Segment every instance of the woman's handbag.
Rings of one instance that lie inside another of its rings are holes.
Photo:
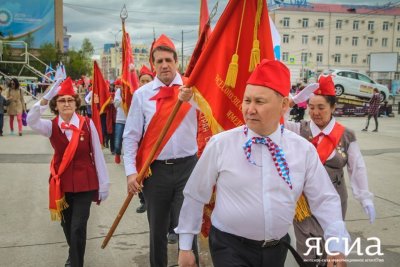
[[[27,126],[27,113],[24,111],[23,110],[22,117],[22,122],[23,126]]]

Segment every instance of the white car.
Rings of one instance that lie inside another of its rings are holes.
[[[378,89],[380,93],[382,102],[388,98],[390,93],[388,89],[385,85],[379,84],[364,74],[349,70],[340,70],[336,69],[334,70],[329,70],[323,73],[326,74],[331,74],[333,77],[333,81],[335,85],[336,96],[340,96],[344,94],[351,95],[363,98],[371,98],[374,88]]]

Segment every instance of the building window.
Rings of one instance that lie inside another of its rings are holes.
[[[353,30],[358,30],[359,28],[359,21],[355,20],[354,22],[353,20]]]
[[[284,34],[283,37],[283,38],[282,42],[285,43],[289,43],[289,35],[288,34]]]
[[[358,44],[358,37],[353,37],[352,40],[352,46],[357,46]]]
[[[358,56],[357,54],[352,54],[351,59],[351,63],[353,64],[357,64],[357,60]]]
[[[304,28],[308,28],[308,25],[309,19],[305,18],[303,18],[302,23],[302,27]]]
[[[373,38],[371,37],[370,36],[367,40],[367,45],[368,47],[372,47],[373,42]]]
[[[336,29],[342,29],[342,20],[336,20]]]
[[[323,28],[324,26],[324,19],[318,19],[317,26],[319,28]]]
[[[341,45],[341,41],[342,37],[340,36],[336,36],[336,42],[335,40],[336,45],[339,45],[337,46]]]
[[[316,59],[317,63],[322,63],[323,59],[323,54],[321,53],[317,53]]]
[[[283,52],[282,55],[282,61],[287,62],[288,60],[288,54],[289,56],[288,52]]]
[[[368,30],[370,31],[374,30],[374,21],[368,21]]]
[[[396,47],[400,47],[400,38],[397,38],[396,41]]]
[[[335,54],[334,57],[334,62],[336,63],[340,63],[341,59],[341,55],[339,54]]]
[[[382,38],[382,47],[387,47],[388,39],[389,38]]]
[[[302,35],[302,44],[307,44],[308,42],[308,35]]]
[[[323,45],[323,36],[319,35],[318,37],[317,35],[317,44],[319,45]]]
[[[397,31],[400,31],[400,22],[398,22],[397,25]]]
[[[388,31],[389,26],[389,22],[385,21],[384,23],[383,21],[383,29],[382,27],[383,31]]]
[[[283,20],[283,27],[289,27],[290,23],[290,18],[289,17],[285,17]]]
[[[302,53],[301,54],[301,62],[304,63],[308,62],[308,53],[304,52]]]

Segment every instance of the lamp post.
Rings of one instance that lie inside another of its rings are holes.
[[[117,38],[117,35],[121,32],[123,31],[121,29],[119,30],[115,33],[111,32],[110,33],[114,35],[115,42],[114,45],[115,43],[114,49],[115,53],[114,58],[114,77],[112,78],[116,79],[118,76],[117,66],[118,60],[117,60],[119,53]]]

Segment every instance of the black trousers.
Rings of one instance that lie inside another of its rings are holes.
[[[370,120],[372,116],[374,117],[375,125],[375,129],[378,130],[378,121],[377,116],[378,118],[378,113],[374,114],[368,114],[367,123],[365,129],[368,129]]]
[[[277,245],[269,247],[261,247],[261,245],[254,244],[249,242],[244,238],[221,231],[212,226],[209,235],[209,243],[210,251],[214,267],[260,267],[264,266],[267,267],[283,267],[286,259],[288,249],[279,243]],[[288,234],[281,239],[289,243],[290,243],[290,238]]]
[[[61,222],[62,227],[69,247],[69,255],[71,262],[72,267],[83,267],[87,233],[87,223],[90,213],[90,209],[93,198],[96,191],[88,191],[90,192],[69,193],[65,193],[66,200],[69,206],[66,210],[63,211],[63,218]]]
[[[166,267],[168,263],[167,251],[168,243],[167,236],[170,225],[170,220],[177,222],[179,217],[179,213],[184,199],[183,190],[190,175],[197,161],[197,157],[195,155],[173,164],[167,164],[161,161],[154,161],[151,167],[152,175],[144,181],[143,193],[145,200],[150,231],[150,265],[153,267]],[[193,251],[194,249],[196,257],[198,257],[197,248],[194,243]],[[173,214],[171,217],[171,210]]]

